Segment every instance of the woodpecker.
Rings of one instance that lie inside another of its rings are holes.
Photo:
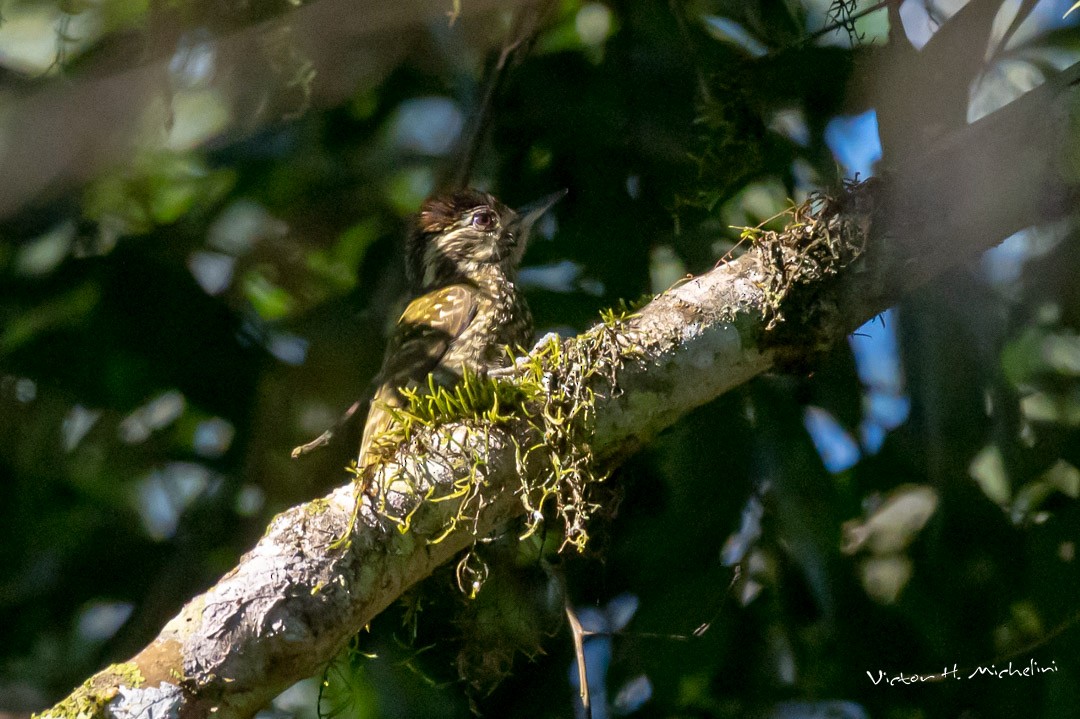
[[[504,347],[527,345],[532,335],[532,316],[515,279],[533,223],[566,192],[558,192],[515,212],[490,194],[471,189],[433,196],[424,202],[406,241],[406,273],[415,296],[398,320],[385,354],[361,440],[356,467],[366,490],[371,485],[369,468],[378,463],[381,454],[375,450],[380,439],[395,427],[391,409],[403,406],[402,389],[426,389],[429,373],[438,386],[453,386],[467,369],[479,375],[511,363]]]

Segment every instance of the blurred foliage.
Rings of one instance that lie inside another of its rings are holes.
[[[401,4],[261,3],[8,0],[0,10],[0,147],[0,195],[17,199],[0,221],[0,713],[41,709],[102,665],[128,657],[257,539],[271,514],[347,480],[348,445],[294,463],[287,451],[327,428],[373,377],[404,292],[400,241],[407,216],[453,167],[511,17],[492,3]],[[766,376],[688,415],[609,479],[586,556],[556,556],[557,532],[477,547],[468,571],[490,575],[476,600],[463,599],[447,566],[376,620],[330,668],[279,697],[277,710],[302,717],[571,716],[576,688],[562,595],[597,634],[586,642],[596,716],[961,718],[1072,717],[1080,701],[1080,502],[1080,244],[1071,225],[1025,231],[979,262],[952,270],[825,357],[808,376]],[[472,180],[517,205],[563,187],[570,189],[529,250],[522,278],[540,330],[583,331],[607,308],[658,291],[738,250],[742,228],[770,220],[789,203],[856,171],[837,164],[849,149],[827,140],[832,122],[868,111],[859,76],[889,47],[885,10],[857,16],[871,3],[751,0],[558,0],[524,61],[511,67],[499,88]],[[1028,18],[978,81],[973,107],[999,106],[1076,58],[1080,35],[1051,12],[1022,3]],[[1055,668],[1032,678],[967,678],[975,666]],[[873,677],[936,673],[958,665],[960,678],[892,686]],[[50,154],[31,160],[17,153],[16,131],[46,136]],[[108,119],[99,106],[128,108],[130,123]]]

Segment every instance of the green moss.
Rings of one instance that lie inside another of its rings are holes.
[[[32,715],[32,719],[97,719],[106,716],[105,707],[117,694],[119,686],[138,688],[145,684],[145,679],[136,664],[129,662],[110,665],[90,678],[76,689],[66,698],[51,708],[39,714]]]
[[[505,430],[515,420],[525,419],[527,431],[517,425],[502,438],[512,443],[521,486],[512,489],[526,511],[523,539],[536,533],[545,520],[555,520],[563,527],[562,549],[571,546],[582,552],[588,541],[588,521],[601,507],[594,499],[594,485],[604,480],[607,474],[598,468],[591,446],[595,420],[595,384],[618,395],[616,372],[624,362],[641,354],[624,329],[651,296],[632,303],[622,302],[601,314],[601,323],[577,338],[550,340],[519,359],[505,375],[494,377],[468,372],[453,386],[440,386],[430,377],[426,387],[404,392],[405,406],[394,409],[394,428],[375,442],[374,449],[393,470],[375,494],[375,511],[396,525],[402,536],[415,535],[419,525],[427,543],[439,543],[462,527],[473,530],[489,497],[483,490],[487,474],[487,459],[482,453],[470,461],[460,449],[474,439],[476,445],[489,446],[487,434]],[[861,256],[864,232],[846,220],[839,206],[864,191],[862,186],[851,186],[841,201],[818,195],[788,211],[783,233],[760,228],[744,228],[743,235],[763,257],[766,333],[772,336],[789,315],[816,311],[813,299],[795,291],[819,282]],[[418,465],[433,462],[452,470],[457,478],[451,486],[433,485]],[[434,529],[417,519],[442,503],[455,503],[448,519]],[[744,344],[755,344],[762,322],[748,320],[735,328]],[[388,504],[387,495],[400,492],[412,496],[404,513]],[[654,407],[660,402],[659,394],[633,396],[634,407]],[[466,592],[476,592],[475,578],[484,574],[472,567]],[[454,423],[454,433],[432,433],[426,430]]]
[[[615,306],[607,309],[601,310],[600,315],[602,322],[609,327],[613,328],[637,315],[641,308],[650,303],[656,296],[648,293],[640,297],[636,300],[628,302],[620,298]]]
[[[452,387],[437,386],[432,378],[425,389],[405,392],[406,406],[395,410],[395,428],[376,444],[386,463],[397,459],[395,474],[388,479],[376,502],[376,511],[395,524],[403,535],[414,530],[422,509],[446,502],[458,503],[447,521],[425,538],[429,544],[439,543],[462,527],[474,528],[487,499],[483,490],[488,463],[483,454],[467,461],[457,445],[466,441],[461,432],[473,437],[503,430],[512,420],[525,419],[529,430],[507,436],[514,448],[520,487],[515,493],[523,503],[526,527],[521,539],[532,536],[547,518],[563,525],[563,547],[572,546],[582,552],[588,540],[587,523],[600,504],[590,499],[592,486],[607,476],[596,469],[591,446],[596,400],[591,384],[601,376],[613,381],[615,368],[636,351],[619,339],[623,324],[636,310],[624,303],[604,315],[603,322],[585,335],[567,340],[552,339],[519,358],[508,376],[490,377],[468,372]],[[429,485],[409,475],[408,465],[414,460],[443,463],[455,471],[457,478],[451,487]],[[404,516],[388,505],[386,487],[392,485],[394,490],[416,493]],[[472,596],[483,573],[471,566],[461,589]],[[421,431],[452,423],[458,426],[453,435],[433,435]]]
[[[857,211],[860,206],[872,207],[876,185],[874,180],[847,183],[838,198],[820,192],[812,194],[802,203],[786,211],[783,231],[760,231],[754,238],[755,245],[764,259],[765,280],[760,287],[765,296],[763,311],[766,333],[773,330],[790,318],[800,327],[815,324],[815,317],[825,309],[816,300],[826,282],[837,279],[841,270],[858,260],[864,252],[867,236],[866,215]]]

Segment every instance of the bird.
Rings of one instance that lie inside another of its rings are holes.
[[[393,328],[363,430],[356,466],[365,493],[370,490],[372,471],[386,454],[396,423],[393,412],[405,403],[403,390],[426,391],[429,386],[453,387],[468,371],[480,376],[511,363],[505,347],[525,346],[532,336],[532,316],[516,277],[534,223],[567,192],[560,191],[515,211],[488,193],[470,188],[434,195],[423,202],[405,242],[406,274],[414,296]]]

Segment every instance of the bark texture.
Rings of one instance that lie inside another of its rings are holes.
[[[561,366],[546,355],[544,380],[553,388],[573,384],[591,397],[583,441],[598,472],[615,463],[690,410],[776,366],[797,366],[895,302],[902,294],[1026,227],[1067,217],[1075,209],[1078,166],[1074,138],[1080,68],[1076,67],[885,176],[824,204],[782,233],[764,233],[742,257],[665,292],[635,314],[564,342]],[[476,422],[451,423],[417,432],[377,483],[388,503],[380,513],[366,496],[358,511],[353,484],[276,516],[262,540],[215,587],[195,598],[131,662],[107,668],[46,715],[86,712],[128,719],[150,710],[155,717],[249,717],[294,681],[317,673],[354,634],[405,590],[483,535],[527,511],[521,496],[551,471],[550,461],[522,461],[520,448],[538,444],[545,427],[523,417],[511,417],[477,429]],[[466,489],[447,502],[422,501],[422,495],[451,496],[455,487]],[[468,520],[441,537],[465,504]],[[408,518],[406,531],[385,517]],[[402,486],[400,471],[412,477]]]

